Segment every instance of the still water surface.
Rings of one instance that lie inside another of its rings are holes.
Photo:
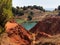
[[[25,29],[29,30],[34,27],[37,23],[35,22],[31,22],[33,23],[23,23],[22,25]]]

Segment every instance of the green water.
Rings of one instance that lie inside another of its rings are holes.
[[[22,25],[25,29],[29,30],[34,27],[37,23],[33,22],[31,23],[23,23]]]
[[[25,29],[29,30],[34,27],[37,23],[36,21],[25,21],[20,19],[16,19],[16,21],[17,23],[22,25]]]

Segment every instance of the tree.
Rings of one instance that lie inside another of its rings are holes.
[[[60,4],[58,7],[59,12],[58,14],[60,17]]]
[[[16,13],[16,8],[12,7],[12,12],[14,15],[15,17]]]
[[[27,10],[28,9],[25,5],[23,8],[23,10]]]
[[[24,15],[24,11],[23,10],[21,6],[21,8],[17,6],[16,8],[12,7],[12,11],[15,17],[16,16],[20,16]]]
[[[45,10],[42,6],[38,6],[34,5],[33,8],[40,10],[45,12]]]
[[[0,0],[0,27],[3,28],[4,28],[5,24],[9,19],[13,17],[12,10],[12,0]]]
[[[28,16],[28,19],[29,21],[33,19],[32,18],[31,16]]]
[[[34,13],[32,11],[28,14],[32,16],[33,16]]]
[[[60,4],[58,7],[58,10],[60,10]]]

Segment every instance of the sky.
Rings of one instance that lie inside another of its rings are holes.
[[[24,7],[22,6],[29,6],[27,5],[31,6],[32,5],[43,6],[43,8],[57,8],[58,6],[59,4],[60,6],[60,0],[13,0],[12,2],[12,6],[15,7],[17,6],[22,7],[20,6]]]

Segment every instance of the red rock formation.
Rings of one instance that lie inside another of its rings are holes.
[[[30,41],[31,37],[31,36],[29,32],[24,28],[20,25],[14,22],[7,22],[5,26],[7,34],[8,34],[8,36],[12,42],[17,44],[18,45],[27,45],[31,44],[31,39]]]
[[[29,31],[36,34],[40,37],[41,37],[43,34],[44,36],[50,37],[51,35],[59,34],[60,33],[60,17],[57,16],[57,17],[49,17],[49,18],[44,19],[43,21],[40,21]],[[43,32],[43,33],[42,33]],[[39,36],[40,35],[40,36]]]

